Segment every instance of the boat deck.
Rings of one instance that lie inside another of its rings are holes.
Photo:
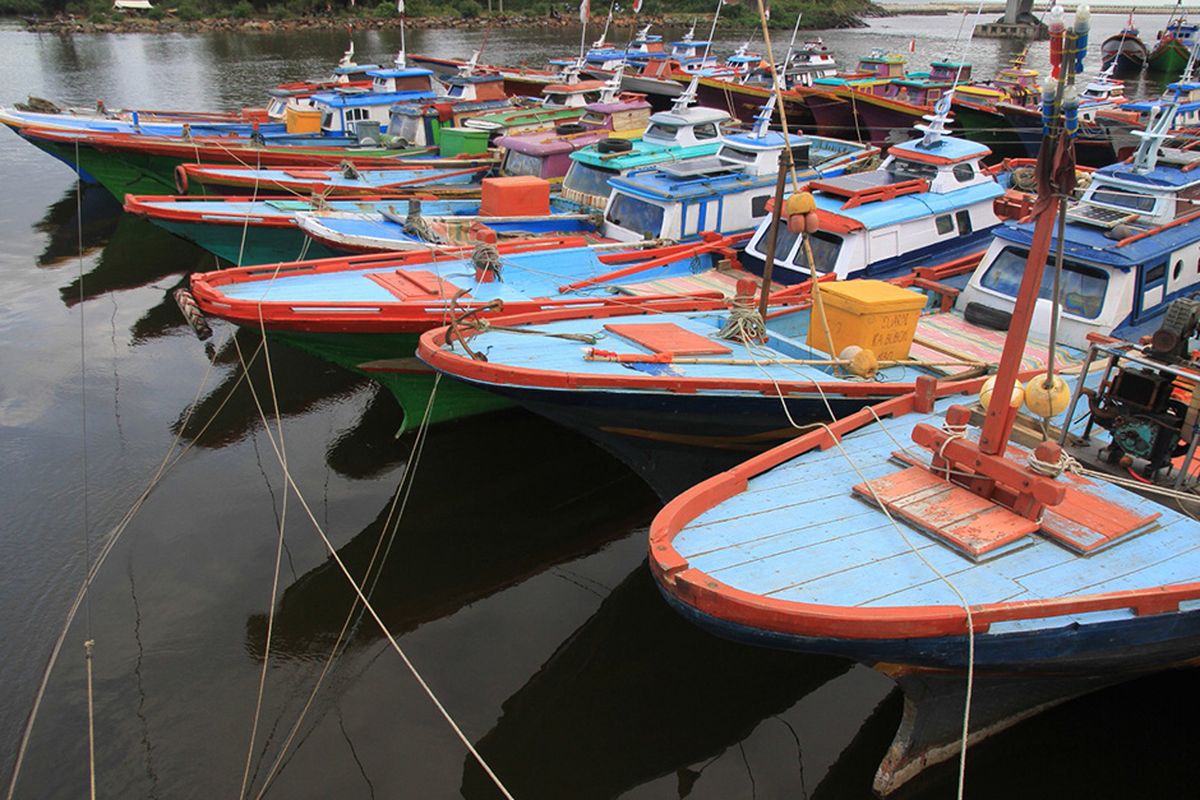
[[[672,545],[696,572],[720,582],[722,594],[741,592],[767,600],[849,608],[892,608],[961,605],[951,588],[922,561],[922,557],[949,578],[972,606],[1076,597],[1200,581],[1200,525],[1184,513],[1105,483],[1072,476],[1075,487],[1141,514],[1160,514],[1148,531],[1116,542],[1108,548],[1082,556],[1037,531],[1023,538],[1017,548],[980,563],[901,521],[894,527],[879,508],[852,492],[854,485],[896,474],[904,467],[892,455],[902,449],[928,464],[928,452],[912,444],[911,431],[918,422],[939,426],[950,402],[963,403],[962,397],[940,402],[934,414],[913,413],[868,426],[846,436],[843,443],[853,462],[837,447],[809,453],[750,479],[746,490],[695,517],[673,540]],[[1077,622],[1132,618],[1132,608],[993,622],[991,633],[1064,627]],[[1200,601],[1185,601],[1180,610],[1200,607]]]

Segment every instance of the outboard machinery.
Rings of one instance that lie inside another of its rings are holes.
[[[1131,466],[1133,458],[1146,461],[1141,475],[1150,480],[1181,456],[1189,455],[1200,418],[1200,366],[1191,348],[1191,340],[1200,333],[1200,299],[1184,298],[1173,301],[1164,315],[1162,326],[1141,350],[1142,360],[1116,360],[1097,390],[1085,389],[1094,423],[1109,431],[1112,440],[1106,451],[1107,463]],[[1197,381],[1187,380],[1188,373],[1194,373]]]

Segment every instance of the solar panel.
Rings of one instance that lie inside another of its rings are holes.
[[[1106,208],[1088,203],[1084,204],[1077,204],[1069,208],[1067,212],[1067,219],[1073,221],[1107,229],[1113,228],[1120,224],[1132,222],[1138,218],[1138,214],[1126,211]]]
[[[814,182],[814,188],[833,194],[848,196],[852,196],[865,190],[873,189],[896,182],[887,172],[880,170],[875,170],[854,174],[848,174],[833,178],[824,179]]]

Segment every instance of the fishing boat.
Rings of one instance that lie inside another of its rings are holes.
[[[550,84],[545,86],[540,101],[526,106],[471,118],[464,123],[466,127],[486,131],[493,136],[543,130],[561,124],[578,121],[586,112],[586,106],[600,101],[607,84],[603,81],[580,81],[570,84]]]
[[[450,79],[450,94],[431,100],[393,104],[389,109],[388,133],[381,140],[389,144],[397,143],[406,146],[443,146],[443,130],[453,130],[458,139],[470,138],[472,143],[468,152],[484,152],[488,145],[488,136],[469,136],[463,128],[468,119],[511,109],[514,105],[503,92],[501,77],[493,75],[477,75],[468,77],[456,76]]]
[[[900,54],[875,50],[860,60],[855,71],[839,73],[832,77],[814,79],[809,87],[792,87],[794,91],[803,97],[815,129],[823,135],[863,140],[867,138],[857,114],[851,90],[856,88],[871,91],[889,86],[893,81],[907,78],[906,57]]]
[[[342,366],[377,378],[396,395],[402,408],[419,416],[425,409],[434,384],[432,372],[413,357],[418,334],[462,313],[475,317],[564,307],[640,303],[661,304],[668,311],[671,303],[720,302],[724,290],[746,275],[731,266],[738,239],[712,236],[696,243],[609,252],[591,247],[581,236],[535,239],[448,250],[423,249],[410,252],[237,268],[193,275],[187,308],[198,308],[200,313],[258,329]],[[498,407],[494,396],[471,391],[443,407],[437,403],[432,411],[435,422]],[[668,283],[641,294],[626,293],[624,287],[653,286],[661,280]]]
[[[343,87],[355,87],[370,88],[374,79],[367,73],[380,67],[375,64],[358,64],[354,59],[354,43],[351,39],[349,46],[329,76],[323,80],[296,81],[281,83],[268,90],[267,116],[272,120],[285,121],[287,104],[291,101],[308,97],[316,93]]]
[[[821,227],[807,238],[817,273],[843,279],[861,277],[883,278],[904,274],[919,266],[934,266],[984,252],[999,221],[996,202],[1006,191],[982,162],[992,154],[988,148],[968,139],[947,135],[951,94],[940,98],[936,111],[916,127],[923,137],[892,146],[877,170],[812,180],[807,187],[814,197]],[[811,278],[804,245],[798,232],[783,231],[776,238],[773,277],[786,285]],[[760,272],[773,231],[769,218],[761,223],[745,249],[744,260],[750,268]]]
[[[610,193],[609,180],[637,169],[716,154],[720,147],[722,129],[732,121],[730,115],[724,111],[694,105],[698,78],[693,78],[688,88],[676,101],[671,110],[658,112],[650,116],[645,132],[639,139],[606,139],[571,153],[569,166],[562,182],[561,193],[563,197],[585,207],[604,209]]]
[[[882,148],[907,140],[914,124],[931,112],[936,101],[960,83],[969,83],[973,66],[969,63],[946,60],[932,62],[929,75],[910,75],[885,81],[853,81],[827,88],[828,93],[847,102],[854,121],[855,138]],[[833,109],[826,102],[827,98],[821,98],[817,101],[822,108]],[[824,86],[824,79],[814,81],[814,86]],[[814,110],[814,117],[821,126],[820,118]]]
[[[1026,157],[1025,145],[1013,132],[1009,122],[996,108],[1000,102],[1026,107],[1036,107],[1041,101],[1041,90],[1038,81],[1039,71],[1025,67],[1025,50],[1014,59],[1012,64],[998,71],[991,81],[977,81],[957,86],[954,91],[952,103],[955,124],[965,137],[989,147],[998,159]]]
[[[292,100],[285,113],[292,116],[307,113],[319,114],[318,132],[329,137],[357,135],[359,130],[374,125],[373,131],[386,130],[390,117],[390,109],[394,104],[437,98],[433,85],[431,70],[397,66],[392,68],[372,70],[367,73],[374,81],[369,89],[339,87],[333,91],[316,93],[302,100]]]
[[[160,194],[177,192],[176,173],[181,164],[249,164],[284,167],[334,167],[347,163],[362,167],[395,165],[409,160],[416,165],[436,160],[440,152],[434,147],[386,147],[360,144],[353,138],[330,139],[300,135],[264,142],[233,140],[222,137],[167,137],[114,133],[98,133],[55,129],[21,128],[18,135],[87,178],[89,182],[102,184],[114,197],[121,199],[127,194]]]
[[[1133,75],[1139,73],[1146,67],[1149,55],[1149,50],[1139,37],[1139,29],[1134,25],[1132,10],[1124,27],[1119,33],[1105,39],[1101,46],[1101,60],[1103,69],[1108,69],[1111,65],[1116,75]]]
[[[1111,77],[1111,72],[1106,71],[1085,83],[1083,89],[1077,93],[1077,111],[1080,128],[1076,142],[1077,164],[1100,168],[1130,155],[1132,139],[1128,134],[1136,126],[1128,122],[1124,136],[1116,134],[1114,122],[1104,123],[1098,121],[1098,116],[1105,112],[1124,109],[1129,103],[1124,91],[1124,83]],[[1027,156],[1036,156],[1043,137],[1039,105],[1021,105],[1009,102],[998,102],[995,109],[1009,122],[1010,137],[1023,142]]]
[[[383,214],[406,220],[412,211],[409,196],[369,196],[339,199],[238,196],[148,196],[126,195],[124,207],[128,213],[142,217],[180,237],[201,247],[231,264],[242,266],[334,257],[341,252],[309,238],[300,224],[300,215],[309,212],[362,215],[366,219],[386,219]],[[426,199],[411,201],[420,207],[420,213],[432,218],[454,217],[479,214],[480,201],[476,199]]]
[[[1175,107],[1175,123],[1178,130],[1200,127],[1200,80],[1180,80],[1169,84],[1160,97],[1147,100],[1130,101],[1121,105],[1117,110],[1123,114],[1103,113],[1097,115],[1111,127],[1113,122],[1127,124],[1134,121],[1140,127],[1145,127],[1152,112],[1160,113],[1168,106]]]
[[[180,194],[211,194],[242,195],[246,194],[306,196],[314,194],[333,196],[396,194],[417,192],[455,196],[478,192],[480,179],[495,166],[494,159],[487,157],[457,159],[446,159],[438,166],[438,159],[431,164],[392,163],[386,166],[366,166],[360,169],[350,162],[337,167],[262,167],[227,165],[182,164],[176,171],[176,188]]]
[[[1058,201],[1050,194],[1040,209],[997,375],[990,385],[947,385],[924,379],[914,393],[844,417],[689,489],[666,506],[650,527],[650,568],[666,600],[685,617],[718,635],[752,644],[853,659],[895,679],[904,694],[904,717],[873,781],[876,793],[890,794],[929,768],[960,755],[960,793],[967,748],[1059,702],[1129,678],[1196,663],[1200,653],[1200,563],[1197,482],[1192,456],[1200,439],[1187,410],[1200,395],[1200,366],[1193,361],[1189,341],[1198,333],[1195,301],[1178,300],[1146,347],[1105,340],[1091,343],[1072,394],[1052,368],[1020,388],[1016,381],[1049,258]],[[1074,178],[1067,135],[1052,135],[1041,164],[1050,192],[1069,195]],[[1100,383],[1091,382],[1092,365],[1100,366]]]
[[[651,106],[642,96],[619,94],[623,65],[607,83],[597,102],[587,104],[578,122],[558,124],[553,131],[534,131],[501,136],[494,142],[506,152],[499,170],[503,176],[533,176],[560,184],[568,171],[573,153],[601,142],[642,137],[651,116]]]
[[[621,241],[661,238],[679,240],[694,239],[707,230],[728,234],[753,231],[765,217],[785,147],[798,154],[795,161],[801,179],[835,177],[879,154],[875,147],[825,137],[784,134],[768,129],[774,106],[774,95],[761,110],[754,129],[747,133],[726,134],[716,155],[634,171],[609,180],[612,191],[605,212],[604,236]]]
[[[1150,71],[1170,77],[1174,76],[1182,80],[1187,80],[1192,77],[1184,68],[1200,39],[1197,35],[1200,25],[1189,23],[1183,15],[1176,16],[1173,14],[1167,25],[1158,34],[1157,39],[1147,58],[1147,66]]]
[[[484,178],[480,201],[454,201],[458,207],[452,212],[440,214],[427,212],[421,200],[412,200],[404,204],[405,210],[378,205],[372,210],[342,210],[324,209],[297,212],[295,221],[299,229],[323,249],[338,254],[378,253],[422,249],[449,249],[482,242],[508,241],[513,239],[573,235],[582,236],[590,242],[602,242],[598,234],[600,214],[583,212],[572,202],[550,196],[550,182],[538,177]]]

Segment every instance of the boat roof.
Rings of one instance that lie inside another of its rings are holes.
[[[843,208],[847,201],[846,197],[820,191],[813,192],[817,207],[821,212],[840,218],[843,222],[842,227],[851,230],[863,228],[870,230],[887,227],[913,220],[952,213],[959,210],[1003,195],[1004,190],[998,183],[990,181],[971,185],[946,193],[920,192],[893,197],[883,202],[869,202],[848,208]],[[820,183],[865,190],[886,184],[892,177],[886,171],[876,170],[871,172],[844,175],[829,179],[821,179]]]
[[[421,68],[388,68],[386,69],[374,69],[367,72],[368,76],[379,78],[404,77],[413,77],[430,76],[434,73],[430,70]]]
[[[984,145],[955,136],[944,136],[929,146],[924,144],[924,140],[919,138],[892,145],[888,152],[899,157],[933,164],[952,164],[984,157],[991,154],[991,150]]]
[[[583,81],[573,84],[549,84],[543,88],[543,94],[575,94],[602,89],[606,86],[606,81],[590,80],[588,81]]]
[[[631,141],[632,150],[613,154],[600,153],[593,145],[571,154],[571,158],[587,165],[615,171],[622,171],[651,166],[669,160],[680,160],[692,157],[715,154],[720,145],[719,140],[689,146],[665,145],[640,139]]]
[[[415,90],[391,92],[372,92],[368,91],[356,93],[334,92],[325,92],[312,95],[312,102],[334,107],[344,107],[390,105],[409,101],[435,97],[435,93],[431,91]]]
[[[599,102],[586,104],[585,108],[590,112],[606,114],[611,114],[616,112],[641,109],[650,107],[648,101],[640,100],[634,100],[604,103]]]
[[[1134,172],[1131,164],[1120,162],[1098,169],[1095,174],[1102,179],[1108,177],[1122,181],[1140,184],[1155,188],[1168,189],[1177,189],[1200,184],[1200,172],[1185,172],[1177,166],[1160,162],[1149,172]],[[1177,151],[1164,147],[1164,152],[1159,155],[1160,160]]]
[[[1126,271],[1168,255],[1182,247],[1200,240],[1200,220],[1188,224],[1159,228],[1151,235],[1129,242],[1125,246],[1117,247],[1117,242],[1105,235],[1105,229],[1068,220],[1065,230],[1064,254],[1066,258],[1082,262],[1102,265]],[[1007,221],[993,231],[997,237],[1029,249],[1033,236],[1033,224]]]
[[[759,150],[781,148],[786,145],[797,146],[811,142],[809,137],[796,134],[788,134],[786,141],[783,133],[776,131],[766,131],[762,136],[753,132],[728,134],[723,137],[723,142],[734,146],[740,149],[755,149]]]
[[[596,130],[567,136],[557,135],[550,131],[540,131],[497,137],[496,145],[526,154],[541,157],[562,153],[571,153],[609,137],[611,132],[607,130]]]
[[[650,118],[651,123],[683,127],[711,122],[721,123],[731,118],[728,112],[714,108],[702,106],[690,106],[681,110],[667,110],[654,113]]]
[[[609,178],[609,185],[630,195],[657,201],[683,201],[734,193],[761,186],[772,186],[775,182],[775,175],[751,176],[729,164],[729,170],[697,175],[693,177],[676,177],[653,167],[633,171],[623,176]]]
[[[363,72],[370,73],[371,71],[381,69],[379,65],[373,64],[365,64],[361,65],[339,66],[333,69],[333,74],[338,75],[343,75]]]
[[[492,74],[485,73],[483,74],[475,74],[467,76],[459,75],[454,75],[441,79],[443,83],[450,85],[475,84],[484,83],[500,82],[504,80],[503,75],[498,73]]]

